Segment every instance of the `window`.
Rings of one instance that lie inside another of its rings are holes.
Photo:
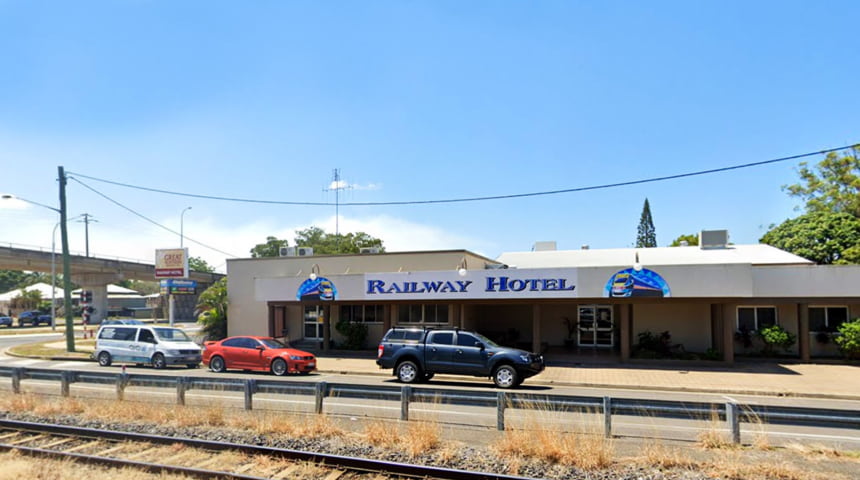
[[[834,332],[842,324],[848,321],[848,308],[844,306],[809,306],[809,327],[811,332]]]
[[[399,309],[398,319],[398,323],[414,323],[437,324],[448,324],[448,304],[418,304],[416,305],[401,305]]]
[[[139,334],[138,341],[140,342],[156,344],[157,343],[154,334],[150,330],[142,329]]]
[[[777,324],[776,312],[776,308],[772,306],[766,307],[738,307],[737,316],[737,326],[738,330],[756,331]]]
[[[442,345],[453,345],[453,332],[435,332],[430,335],[429,343],[433,344]]]
[[[457,339],[457,345],[460,346],[471,347],[475,347],[479,340],[473,336],[469,334],[458,332]]]
[[[343,305],[341,308],[341,320],[344,321],[360,323],[381,323],[384,319],[384,305]]]

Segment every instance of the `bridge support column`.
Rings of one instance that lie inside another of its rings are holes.
[[[122,280],[123,276],[116,273],[89,273],[73,275],[73,281],[82,286],[82,290],[89,290],[93,292],[93,305],[95,312],[90,316],[89,325],[94,326],[98,325],[106,318],[108,311],[108,306],[107,285]]]

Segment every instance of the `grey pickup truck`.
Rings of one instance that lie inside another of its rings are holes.
[[[376,363],[383,369],[393,369],[393,374],[400,382],[409,383],[429,380],[436,374],[456,374],[491,378],[498,388],[508,388],[518,386],[527,378],[538,374],[544,370],[545,364],[541,355],[517,349],[500,346],[478,333],[456,329],[428,329],[395,327],[388,331],[379,344]]]

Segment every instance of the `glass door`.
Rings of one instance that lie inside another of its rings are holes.
[[[306,339],[323,340],[323,334],[324,309],[322,306],[304,306],[304,338]]]
[[[612,317],[612,307],[604,305],[588,305],[579,307],[578,333],[578,345],[586,347],[612,347],[614,344],[614,323]]]

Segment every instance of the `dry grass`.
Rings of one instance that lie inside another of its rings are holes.
[[[575,425],[585,425],[584,432],[565,431],[571,426],[561,418],[561,414],[545,408],[537,407],[527,411],[524,428],[507,428],[500,440],[491,446],[500,456],[534,458],[561,465],[578,467],[587,470],[595,470],[611,466],[615,456],[613,439],[603,437],[602,426],[596,424],[595,420],[580,416]]]
[[[698,462],[694,461],[679,448],[671,448],[659,442],[649,442],[642,448],[640,457],[636,459],[638,463],[663,469],[668,469],[679,468],[692,470],[698,466]]]
[[[414,457],[426,452],[436,449],[441,444],[441,431],[438,423],[434,423],[425,421],[415,421],[407,424],[405,437],[399,439],[405,452]]]
[[[728,433],[723,431],[718,412],[712,412],[708,427],[697,435],[697,442],[702,448],[709,449],[722,449],[735,448],[736,446],[730,441]]]
[[[0,463],[3,467],[0,471],[0,480],[18,480],[22,479],[43,480],[78,480],[82,478],[99,479],[148,480],[190,480],[186,476],[162,474],[151,474],[129,469],[114,469],[80,464],[70,461],[63,461],[44,459],[35,459],[23,456],[14,451],[7,453],[0,453]]]
[[[370,444],[379,447],[388,448],[396,446],[399,443],[401,435],[399,427],[393,421],[373,421],[365,425],[364,430],[364,439]]]
[[[726,480],[839,480],[850,477],[817,468],[824,465],[843,464],[842,471],[849,471],[860,458],[859,452],[844,452],[820,445],[793,444],[781,451],[781,458],[792,458],[792,463],[773,459],[780,457],[761,445],[746,449],[730,444],[716,417],[712,418],[710,428],[699,436],[698,444],[707,448],[695,454],[702,459],[697,460],[680,448],[671,448],[651,439],[636,457],[617,459],[613,440],[603,437],[601,417],[593,414],[572,419],[570,415],[536,408],[524,413],[522,425],[506,430],[490,448],[506,462],[509,474],[518,474],[531,460],[542,460],[562,468],[574,467],[589,471],[609,469],[629,463],[664,470],[701,471]],[[155,408],[141,408],[141,403],[89,400],[21,394],[0,396],[0,411],[31,412],[41,415],[71,415],[108,422],[133,421],[183,427],[217,427],[251,431],[263,435],[315,438],[339,438],[405,453],[412,457],[433,454],[437,464],[454,463],[464,450],[463,444],[443,441],[440,423],[426,420],[407,422],[372,420],[355,433],[342,429],[327,415],[292,415],[272,412],[246,411],[215,406],[189,407],[166,405]],[[79,480],[85,467],[76,465],[69,470],[75,475],[61,476],[63,468],[35,466],[7,454],[0,458],[0,480],[23,478],[55,480]],[[312,478],[321,471],[313,465],[290,467],[290,478]],[[252,460],[242,455],[225,452],[218,456],[218,465],[238,465]],[[275,459],[255,459],[264,470],[275,472],[285,467]],[[156,477],[131,473],[122,480],[172,479],[181,477]],[[163,457],[183,452],[174,446],[168,446],[158,454]],[[109,476],[83,473],[95,479]],[[197,454],[189,450],[188,454],[193,460]],[[109,478],[117,478],[115,469]]]

